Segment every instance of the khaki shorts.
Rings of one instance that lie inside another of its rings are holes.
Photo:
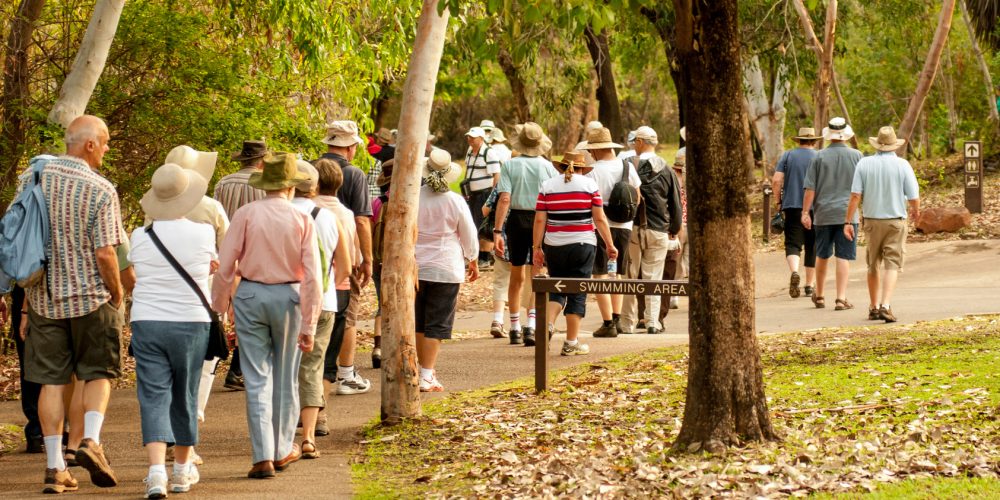
[[[361,292],[360,283],[352,273],[350,276],[350,302],[346,311],[345,312],[345,326],[349,328],[356,326],[357,318],[359,313],[361,300]]]
[[[335,312],[323,311],[320,315],[316,328],[313,350],[302,354],[298,375],[300,408],[315,407],[324,408],[325,404],[323,381],[324,362],[327,349],[331,339],[331,334],[334,326]]]
[[[905,219],[865,219],[863,228],[867,238],[867,262],[869,274],[877,274],[882,264],[886,270],[894,270],[901,271],[903,267],[905,251],[905,242],[907,234],[907,224]]]
[[[44,385],[64,385],[70,383],[71,375],[75,373],[78,380],[114,379],[120,377],[120,338],[124,321],[124,309],[117,309],[108,302],[89,314],[77,318],[55,319],[45,318],[29,308],[29,332],[26,339],[25,370],[27,380]]]

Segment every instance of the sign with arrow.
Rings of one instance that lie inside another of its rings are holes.
[[[967,159],[972,158],[979,158],[980,156],[981,143],[978,141],[967,141],[964,146],[965,156]]]
[[[688,281],[619,280],[581,279],[537,277],[532,280],[533,293],[559,293],[574,294],[578,293],[591,294],[636,295],[640,296],[653,295],[665,295],[688,296]]]
[[[981,167],[981,152],[982,146],[980,141],[968,141],[964,143],[965,169],[964,173],[965,179],[965,205],[970,213],[982,213],[982,200],[983,170]]]

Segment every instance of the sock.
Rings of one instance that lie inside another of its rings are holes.
[[[887,309],[891,308],[889,303],[884,303],[879,307],[883,307]]]
[[[191,464],[183,464],[175,462],[173,465],[173,474],[182,474],[187,472]],[[151,466],[151,471],[152,473],[152,468],[157,466]],[[162,464],[158,467],[164,467]],[[165,467],[163,472],[165,475]]]
[[[338,363],[337,370],[337,379],[346,379],[353,378],[354,370],[353,365],[345,367],[341,366]]]
[[[603,320],[603,326],[604,326],[608,327],[613,326],[613,320]]]
[[[527,327],[533,329],[535,329],[536,325],[536,313],[535,309],[529,309],[528,312],[528,316]]]
[[[494,313],[493,317],[493,321],[497,323],[502,323],[503,321],[504,312],[502,309],[501,311],[495,312]]]
[[[478,257],[479,262],[484,262],[488,261],[489,257],[489,253],[487,252],[481,252],[483,251],[479,252]]]
[[[158,464],[156,465],[151,465],[148,472],[149,476],[158,475],[167,476],[165,465],[163,464]],[[174,468],[175,472],[177,472],[177,466],[175,463]]]
[[[92,439],[95,443],[100,444],[100,432],[104,420],[104,416],[102,413],[95,411],[87,411],[84,416],[85,420],[84,425],[84,439]]]
[[[575,346],[578,344],[578,340],[574,340],[570,341],[571,340],[566,340],[565,343],[570,346]]]
[[[45,445],[47,464],[47,468],[59,470],[66,470],[66,465],[63,456],[61,442],[62,444],[62,435],[57,435],[55,436],[44,436],[43,439]]]
[[[619,321],[620,317],[620,314],[618,313],[613,313],[612,316],[612,322],[615,322]]]
[[[433,380],[434,376],[434,370],[420,367],[420,375],[421,379],[429,381]]]
[[[519,313],[511,313],[510,316],[511,330],[520,330],[520,320],[519,322],[520,317]]]

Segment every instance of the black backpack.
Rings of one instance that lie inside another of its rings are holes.
[[[628,160],[623,159],[623,171],[621,179],[614,184],[604,208],[605,213],[610,221],[619,223],[623,223],[631,221],[635,218],[638,207],[638,195],[636,189],[628,183],[631,166]]]

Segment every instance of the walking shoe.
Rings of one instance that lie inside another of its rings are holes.
[[[804,286],[804,295],[808,297],[812,296],[814,292],[814,287],[812,286],[808,285]]]
[[[578,342],[576,345],[571,345],[565,342],[564,341],[560,354],[563,356],[586,355],[590,353],[589,346]]]
[[[792,272],[791,275],[789,287],[789,294],[791,298],[797,298],[802,294],[799,287],[800,281],[800,275],[796,272]]]
[[[168,485],[168,479],[166,474],[155,473],[151,473],[143,481],[146,485],[146,493],[144,498],[149,499],[162,499],[167,497]]]
[[[650,327],[648,328],[647,329],[647,334],[650,335],[654,335],[662,333],[662,330],[658,328],[654,327]]]
[[[615,328],[616,334],[620,335],[625,333],[620,324],[620,317],[618,318],[614,318],[613,320],[613,324]]]
[[[203,465],[204,461],[200,455],[199,455],[192,449],[189,456],[189,463],[199,466]]]
[[[506,336],[506,332],[502,322],[494,321],[491,324],[490,333],[492,337],[497,339],[502,338]]]
[[[76,450],[66,448],[63,453],[64,455],[64,461],[67,467],[78,467],[79,465],[76,460]]]
[[[887,323],[897,322],[896,316],[892,312],[891,307],[881,306],[879,310],[879,314],[881,318]]]
[[[45,473],[43,493],[50,494],[55,494],[62,493],[66,491],[74,491],[78,490],[78,484],[71,474],[68,469],[60,471],[52,468],[47,468]]]
[[[179,493],[188,492],[193,485],[197,484],[200,480],[200,475],[198,471],[197,466],[192,463],[187,466],[183,472],[173,471],[170,483],[170,491],[174,493]]]
[[[315,443],[309,440],[303,440],[300,448],[302,451],[302,459],[317,459],[321,457],[321,453],[316,446]]]
[[[443,385],[437,380],[436,376],[432,376],[430,380],[423,378],[420,379],[419,384],[419,388],[420,392],[443,392],[444,390]]]
[[[90,474],[91,481],[94,485],[104,488],[112,487],[117,485],[117,479],[104,453],[102,446],[91,439],[86,438],[82,440],[76,454],[76,459],[80,466],[87,470]]]
[[[522,333],[519,329],[513,329],[508,332],[510,343],[511,345],[515,345],[524,344],[523,340]]]
[[[478,261],[478,269],[481,271],[493,270],[493,262],[488,260],[485,261],[482,260]]]
[[[315,428],[315,435],[321,437],[329,435],[329,430],[327,422],[327,416],[325,411],[318,416],[317,422]]]
[[[530,347],[536,345],[535,332],[535,328],[523,328],[523,337],[524,345]]]
[[[351,377],[346,379],[338,378],[337,383],[337,395],[350,395],[368,393],[371,389],[371,383],[369,380],[362,377],[355,371],[354,371]]]
[[[299,461],[302,457],[299,445],[293,442],[292,448],[289,454],[280,460],[273,462],[274,471],[281,472],[289,468],[292,463]]]
[[[231,390],[238,391],[245,391],[245,387],[243,377],[234,373],[234,372],[230,370],[227,375],[224,383],[224,387]]]
[[[679,309],[679,297],[675,296],[670,297],[669,305],[669,309]]]
[[[868,316],[868,320],[881,320],[882,318],[880,314],[880,309],[876,307],[874,308],[869,308]]]
[[[382,357],[382,352],[380,347],[373,348],[371,357],[372,361],[372,365],[373,369],[380,369],[381,365]]]
[[[254,464],[248,473],[248,478],[255,479],[273,479],[275,476],[275,471],[273,461],[269,460],[265,460]]]
[[[644,319],[640,319],[637,323],[636,328],[638,330],[644,330],[646,327],[645,321]]]
[[[25,452],[31,454],[36,454],[44,452],[44,441],[42,436],[32,436],[27,438],[26,443],[26,448]]]
[[[604,324],[592,333],[592,336],[598,338],[613,338],[618,336],[618,329],[613,322],[610,324]]]

